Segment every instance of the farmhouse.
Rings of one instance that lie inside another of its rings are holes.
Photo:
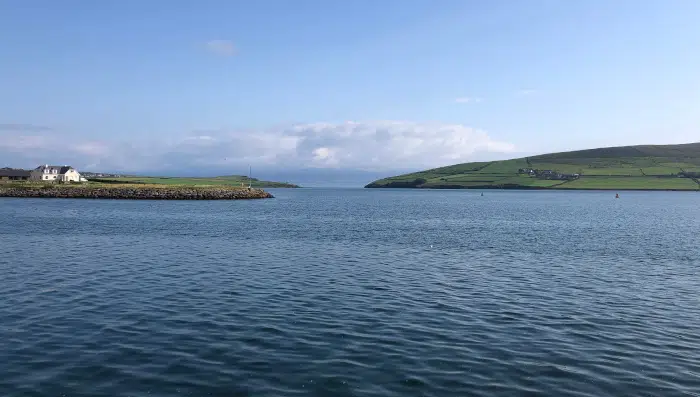
[[[7,181],[27,181],[30,177],[30,171],[20,169],[16,169],[10,168],[4,167],[6,168],[0,168],[0,181],[4,182]]]
[[[569,174],[556,171],[552,170],[541,170],[529,168],[520,168],[518,171],[519,174],[527,174],[536,177],[540,179],[553,180],[574,180],[580,177],[580,173]]]
[[[41,165],[30,172],[29,180],[35,181],[52,182],[81,182],[85,180],[73,167],[65,165],[66,166]]]

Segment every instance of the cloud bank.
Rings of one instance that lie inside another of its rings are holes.
[[[74,140],[75,144],[65,144],[60,132],[18,128],[0,128],[0,166],[27,167],[45,163],[70,164],[85,170],[135,172],[160,170],[177,172],[196,169],[247,169],[247,165],[267,169],[299,169],[303,168],[348,169],[375,171],[428,168],[473,160],[475,155],[494,153],[509,153],[515,150],[512,144],[493,139],[484,131],[457,124],[423,123],[396,121],[378,121],[373,122],[315,123],[290,125],[283,127],[251,131],[212,130],[195,132],[166,140],[106,140],[95,137],[84,137]]]

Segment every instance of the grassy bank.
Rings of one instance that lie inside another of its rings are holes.
[[[443,188],[464,189],[487,188],[535,189],[636,190],[700,190],[700,180],[696,177],[700,172],[700,143],[681,145],[635,146],[596,149],[544,155],[500,161],[467,163],[444,167],[382,179],[368,184],[367,188]],[[540,173],[545,170],[554,172],[558,177],[545,177]],[[537,170],[538,175],[532,175],[522,170]]]
[[[290,183],[259,180],[255,178],[248,179],[247,177],[233,175],[231,176],[205,177],[159,177],[139,176],[119,177],[103,178],[95,177],[87,178],[92,182],[97,182],[105,184],[138,184],[161,185],[196,186],[229,186],[246,187],[250,184],[253,188],[297,188],[300,186]]]

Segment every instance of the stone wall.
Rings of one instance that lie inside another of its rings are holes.
[[[165,200],[225,200],[273,198],[272,194],[260,189],[248,189],[217,187],[125,187],[67,186],[15,187],[0,187],[0,197],[64,198],[113,199]]]

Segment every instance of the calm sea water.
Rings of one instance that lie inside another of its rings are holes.
[[[700,389],[700,193],[623,192],[617,201],[611,192],[548,192],[474,191],[416,191],[344,189],[275,190],[276,199],[259,201],[172,202],[29,199],[0,199],[0,396],[23,396],[699,396]]]

